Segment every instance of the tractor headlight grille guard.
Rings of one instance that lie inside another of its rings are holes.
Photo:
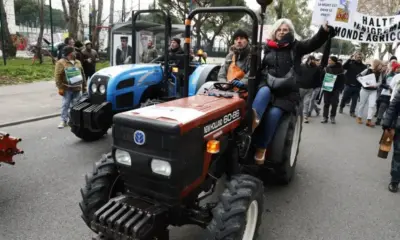
[[[109,236],[115,237],[117,239],[125,239],[129,240],[142,239],[148,239],[166,228],[168,221],[168,211],[165,207],[131,197],[123,196],[112,199],[101,208],[95,212],[93,220],[91,224],[95,229]]]
[[[96,104],[101,104],[101,103],[106,101],[107,85],[109,80],[109,76],[96,75],[91,78],[90,87],[89,85],[90,97],[91,103]]]

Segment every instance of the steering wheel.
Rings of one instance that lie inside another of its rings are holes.
[[[214,87],[219,90],[224,91],[233,91],[235,87],[236,88],[238,88],[231,83],[227,82],[216,82],[215,84],[214,82]],[[242,88],[240,89],[239,89],[238,93],[242,93],[247,92],[247,89],[243,88]]]

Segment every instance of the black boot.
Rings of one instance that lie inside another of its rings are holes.
[[[378,118],[376,122],[376,125],[379,126],[381,125],[381,119]]]
[[[398,187],[399,183],[397,182],[391,182],[388,187],[389,191],[394,193],[398,192]]]
[[[342,114],[343,112],[343,108],[339,108],[339,113]]]

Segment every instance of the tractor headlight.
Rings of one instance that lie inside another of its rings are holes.
[[[103,84],[99,86],[99,91],[102,95],[103,94],[107,91],[106,90],[105,84],[104,86]]]
[[[91,87],[91,91],[92,93],[96,93],[97,91],[97,85],[96,84],[92,84]]]
[[[131,166],[131,159],[130,155],[127,151],[119,150],[121,149],[116,149],[115,154],[115,159],[118,163]]]
[[[171,174],[171,166],[169,162],[162,160],[157,159],[153,159],[151,162],[151,168],[154,173],[169,177]]]

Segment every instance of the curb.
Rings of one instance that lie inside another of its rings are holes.
[[[53,113],[53,114],[38,116],[39,117],[28,118],[23,120],[10,122],[2,123],[0,123],[0,128],[5,127],[18,125],[26,123],[38,121],[43,120],[60,116],[60,113]]]

